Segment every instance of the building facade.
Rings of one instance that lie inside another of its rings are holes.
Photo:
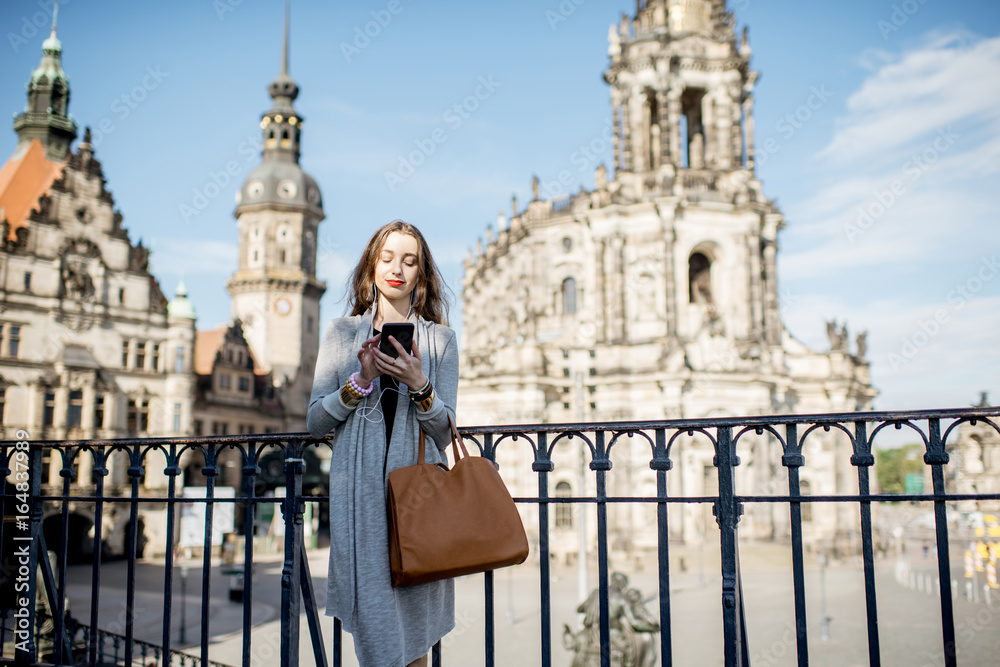
[[[89,128],[74,151],[78,127],[69,115],[70,88],[55,27],[43,44],[42,60],[29,79],[26,108],[13,120],[18,146],[0,170],[0,426],[7,441],[23,429],[31,440],[65,440],[303,431],[318,342],[319,300],[326,286],[315,278],[316,229],[323,216],[319,187],[298,165],[301,122],[291,105],[299,90],[287,73],[287,22],[282,72],[269,88],[275,106],[263,116],[264,144],[262,162],[241,189],[236,214],[240,229],[240,263],[228,284],[232,299],[232,321],[216,330],[196,331],[196,315],[183,282],[169,302],[149,269],[149,250],[131,240],[91,145]],[[147,502],[140,516],[146,540],[161,549],[166,542],[164,508]],[[71,553],[89,553],[86,537],[94,518],[83,504],[71,507]],[[105,489],[112,494],[131,485],[128,456],[119,452],[108,456]],[[127,518],[106,507],[104,549],[121,554],[125,543]],[[241,486],[242,472],[231,451],[220,460],[220,486]],[[187,453],[181,460],[186,485],[204,486],[200,457]],[[156,461],[148,461],[140,483],[147,490],[165,489],[168,481]],[[74,486],[93,489],[94,460],[85,456],[79,461]],[[43,484],[62,484],[58,456],[43,461]]]
[[[948,451],[956,465],[947,467],[946,490],[951,493],[962,494],[1000,494],[1000,433],[992,426],[981,421],[974,424],[967,422],[960,425],[956,436],[949,437]],[[968,512],[988,512],[994,515],[1000,513],[1000,500],[966,500],[957,502],[958,509]],[[983,392],[977,407],[989,407],[987,394]],[[925,479],[925,488],[931,488],[931,479]]]
[[[775,258],[784,218],[755,175],[753,133],[755,73],[746,34],[738,41],[724,0],[648,0],[609,31],[609,65],[603,77],[610,87],[615,173],[597,166],[594,189],[563,198],[544,199],[536,178],[533,200],[487,231],[487,241],[466,262],[463,284],[463,349],[460,410],[462,424],[616,421],[867,410],[873,398],[863,333],[851,351],[845,326],[829,323],[830,351],[816,353],[792,337],[783,325]],[[850,442],[833,434],[815,434],[808,443],[802,488],[812,493],[847,493],[857,486],[857,476],[844,453]],[[777,441],[764,435],[740,442],[739,493],[781,493],[788,490]],[[681,440],[673,447],[672,495],[711,495],[717,483],[711,444],[696,437]],[[648,468],[649,448],[638,442],[618,447],[608,493],[656,495],[655,473]],[[643,508],[615,506],[611,541],[623,554],[657,545]],[[551,495],[593,495],[581,480],[581,443],[565,440],[556,446]],[[849,539],[858,519],[840,510],[821,506],[809,511],[805,537],[810,544]],[[709,509],[679,506],[671,520],[672,538],[697,543],[714,525]],[[788,520],[772,507],[750,508],[741,526],[744,536],[783,537]],[[569,555],[577,550],[571,516],[556,521],[553,549]],[[511,471],[531,471],[531,448],[512,446],[505,456]],[[505,473],[514,495],[532,495],[535,477]]]

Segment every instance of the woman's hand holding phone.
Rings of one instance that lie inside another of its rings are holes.
[[[378,373],[392,376],[401,383],[412,389],[418,389],[426,385],[427,379],[422,370],[422,359],[418,347],[414,345],[412,349],[412,354],[401,345],[393,336],[389,336],[388,340],[398,352],[398,357],[394,358],[382,352],[376,343],[372,348]]]

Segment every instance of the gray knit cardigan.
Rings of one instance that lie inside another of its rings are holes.
[[[319,438],[333,431],[332,456],[330,471],[330,519],[331,543],[326,614],[341,619],[345,630],[351,633],[361,667],[401,667],[426,654],[430,647],[454,627],[454,588],[452,579],[403,588],[392,588],[390,578],[386,503],[387,483],[382,467],[386,454],[385,431],[376,390],[353,409],[344,405],[338,393],[349,376],[361,367],[356,355],[364,341],[372,336],[372,314],[335,319],[329,326],[320,345],[306,426],[311,435]],[[408,388],[401,383],[392,435],[385,471],[416,464],[419,432],[421,426],[438,447],[428,447],[424,457],[428,463],[448,462],[444,449],[450,442],[449,413],[454,420],[458,385],[458,347],[454,330],[411,315],[424,373],[433,385],[435,399],[429,412],[419,412],[405,393]]]

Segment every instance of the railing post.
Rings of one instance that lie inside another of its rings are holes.
[[[728,667],[744,667],[743,654],[746,647],[742,646],[744,633],[742,626],[742,593],[739,579],[737,527],[742,509],[735,496],[735,468],[740,462],[735,452],[731,427],[718,427],[717,432],[717,450],[715,459],[719,480],[719,494],[715,506],[716,519],[720,529],[724,639],[724,664]]]
[[[494,582],[494,572],[491,570],[484,573],[485,621],[485,667],[494,667],[495,663],[495,615]],[[495,463],[495,454],[493,444],[493,434],[489,433],[484,436],[483,456]]]
[[[285,453],[285,464],[286,478],[285,497],[282,508],[285,529],[284,542],[284,560],[281,581],[282,593],[281,612],[281,667],[299,667],[299,642],[300,586],[301,568],[299,551],[303,536],[303,520],[301,503],[303,463],[302,454],[302,443],[298,441],[287,441]]]
[[[209,663],[210,617],[210,601],[212,554],[212,539],[214,512],[214,498],[215,478],[219,475],[218,460],[218,444],[209,444],[204,448],[205,464],[201,472],[206,478],[205,531],[203,554],[202,586],[201,637],[201,662],[203,667]]]
[[[668,491],[666,473],[672,469],[672,463],[667,454],[665,429],[656,429],[655,449],[650,468],[656,471],[657,485],[657,496],[661,499],[657,503],[657,523],[658,545],[660,643],[661,661],[663,665],[672,665],[670,598],[669,551],[669,534],[668,509],[665,500]]]
[[[871,500],[861,500],[860,505],[862,540],[862,550],[865,581],[869,651],[869,662],[871,667],[877,667],[881,664],[875,579],[871,507]],[[855,422],[854,453],[851,458],[851,463],[858,468],[860,497],[864,498],[870,494],[870,468],[874,465],[875,461],[867,435],[867,422]]]
[[[126,605],[124,661],[126,665],[131,665],[133,661],[135,578],[135,569],[137,553],[138,511],[139,485],[140,479],[144,473],[141,458],[141,449],[139,444],[135,444],[131,453],[128,474],[131,479],[131,497],[129,507],[129,533],[126,548],[127,560]]]
[[[243,475],[245,487],[246,506],[244,518],[244,574],[242,667],[251,667],[252,616],[254,533],[254,526],[256,514],[255,494],[256,490],[256,479],[261,470],[257,463],[257,455],[254,441],[247,441],[245,445]]]
[[[67,449],[62,451],[63,466],[60,472],[63,482],[62,489],[63,499],[61,503],[60,526],[60,543],[58,557],[59,568],[57,589],[52,593],[56,596],[56,607],[54,611],[54,644],[53,663],[60,664],[67,659],[72,664],[72,656],[64,656],[66,585],[66,565],[68,549],[68,500],[70,493],[71,482],[76,475],[72,465],[76,453]]]
[[[607,498],[606,475],[612,466],[606,450],[604,431],[596,431],[595,436],[596,457],[591,461],[590,468],[596,472],[598,552],[599,590],[601,667],[611,667],[610,612],[607,531]]]
[[[551,663],[551,624],[549,528],[548,473],[554,469],[554,465],[548,456],[547,433],[539,432],[537,438],[535,460],[532,465],[532,470],[538,474],[539,520],[539,547],[541,630],[541,667],[549,667]]]
[[[791,528],[794,600],[796,623],[796,636],[797,658],[799,667],[806,667],[808,663],[808,640],[804,574],[803,537],[801,502],[800,467],[804,465],[805,461],[798,438],[797,424],[786,424],[785,451],[782,456],[782,463],[788,470],[789,495],[793,498],[789,505]]]
[[[103,640],[100,635],[99,622],[100,568],[103,539],[103,513],[104,481],[109,472],[107,467],[108,451],[103,447],[97,447],[93,449],[94,465],[92,472],[95,486],[94,535],[92,561],[92,590],[90,614],[90,639],[89,654],[90,664],[97,664],[99,646],[103,658]]]
[[[942,619],[942,632],[945,667],[957,667],[957,650],[955,631],[951,581],[949,542],[945,501],[941,498],[945,493],[943,466],[949,462],[949,455],[941,438],[940,419],[928,419],[929,434],[928,449],[924,456],[925,463],[932,466],[932,480],[935,499],[934,503],[940,590],[940,600]]]
[[[169,660],[171,645],[173,590],[173,578],[175,539],[175,526],[176,504],[174,500],[176,492],[176,479],[182,472],[178,464],[177,445],[172,443],[166,456],[167,465],[163,471],[168,480],[166,532],[164,571],[164,601],[162,653],[165,658],[165,664],[169,666]]]

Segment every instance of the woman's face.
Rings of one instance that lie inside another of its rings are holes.
[[[416,285],[419,273],[418,262],[418,243],[415,237],[395,230],[387,236],[380,253],[375,271],[375,283],[379,291],[391,301],[409,297]]]

